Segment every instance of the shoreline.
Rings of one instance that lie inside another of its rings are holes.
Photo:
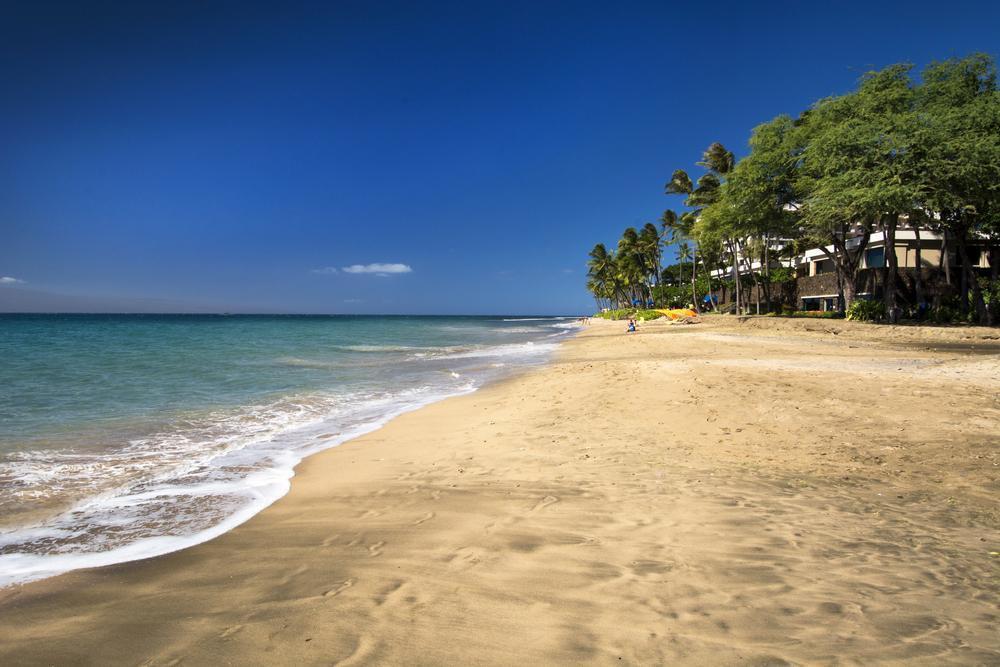
[[[557,662],[679,662],[905,660],[934,664],[1000,660],[1000,645],[987,618],[1000,596],[994,577],[998,517],[995,509],[997,397],[981,391],[998,387],[995,356],[908,348],[872,328],[869,340],[808,327],[828,322],[767,326],[774,340],[727,321],[688,326],[642,323],[639,336],[625,337],[617,323],[597,322],[567,341],[547,364],[395,417],[381,428],[310,456],[297,465],[290,492],[234,530],[202,544],[160,557],[67,574],[0,591],[0,619],[6,630],[0,654],[9,664],[74,661],[167,663],[173,660],[245,662],[263,656],[314,663],[335,661],[431,664],[462,659],[491,665],[521,659]],[[858,382],[862,394],[842,391],[845,378]],[[937,411],[934,423],[913,427],[930,410]]]
[[[246,523],[288,494],[299,467],[306,459],[355,440],[380,429],[396,418],[435,403],[471,394],[485,387],[504,382],[544,365],[546,362],[523,360],[497,377],[483,379],[482,384],[459,387],[447,392],[438,392],[414,402],[398,399],[394,405],[371,421],[366,421],[336,433],[329,433],[331,428],[336,429],[327,419],[296,427],[292,430],[275,434],[271,439],[294,440],[301,444],[282,451],[284,461],[254,475],[259,480],[243,480],[243,486],[250,489],[255,499],[215,524],[191,535],[177,536],[168,534],[152,535],[107,551],[79,553],[42,557],[32,554],[0,554],[0,601],[6,589],[35,583],[77,571],[120,565],[165,556],[197,546],[218,538]],[[51,567],[33,566],[34,575],[25,574],[26,563],[41,561],[56,561]],[[577,330],[569,330],[552,343],[559,345],[573,336]],[[11,531],[34,530],[34,523],[21,526],[10,526]],[[8,574],[4,566],[22,568],[18,575]],[[60,562],[72,561],[73,565],[59,566]]]

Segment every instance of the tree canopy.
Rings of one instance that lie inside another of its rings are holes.
[[[770,300],[771,269],[779,255],[804,247],[821,247],[836,269],[844,308],[857,298],[862,255],[873,233],[881,232],[890,248],[899,225],[932,230],[943,239],[943,254],[958,253],[962,286],[958,306],[984,323],[998,320],[997,253],[993,251],[991,277],[975,273],[968,252],[969,242],[1000,239],[1000,98],[995,61],[985,53],[931,63],[917,77],[911,64],[896,64],[862,75],[854,91],[820,100],[796,116],[781,115],[752,129],[745,156],[739,159],[718,141],[710,144],[695,165],[703,172],[694,179],[684,168],[673,171],[663,192],[680,200],[681,210],[668,209],[660,218],[660,229],[648,222],[641,230],[627,229],[614,253],[607,253],[616,268],[612,281],[605,262],[591,265],[589,279],[596,296],[612,305],[653,298],[656,286],[678,278],[664,275],[660,267],[664,246],[676,244],[691,266],[691,283],[694,290],[696,265],[705,272],[726,267],[737,292],[737,308],[741,310],[739,287],[746,277]],[[896,253],[886,253],[881,295],[888,312],[898,310]],[[709,279],[702,289],[713,290]]]

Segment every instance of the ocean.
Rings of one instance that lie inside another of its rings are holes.
[[[0,315],[0,586],[25,582],[72,570],[160,555],[208,540],[243,522],[288,492],[294,466],[304,457],[379,427],[392,417],[446,397],[459,395],[545,360],[577,325],[572,317],[513,317],[102,315]]]

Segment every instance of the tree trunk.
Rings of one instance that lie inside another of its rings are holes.
[[[739,244],[737,241],[734,246],[735,250],[733,254],[733,259],[735,270],[735,292],[736,314],[739,315],[742,313],[743,302],[742,293],[741,276],[739,262]]]
[[[841,280],[840,288],[842,307],[842,312],[846,314],[846,311],[850,304],[854,302],[856,298],[856,285],[855,280],[849,279]]]
[[[745,258],[747,267],[747,271],[750,276],[756,292],[755,297],[756,314],[760,316],[760,300],[762,288],[761,280],[758,272],[755,273],[752,268],[752,257]]]
[[[715,310],[714,295],[711,276],[712,274],[712,270],[707,263],[706,266],[706,276],[708,292],[709,301],[709,305],[708,310]]]
[[[841,271],[837,271],[837,295],[838,297],[837,312],[842,315],[846,315],[846,298],[845,294],[843,272]]]
[[[997,284],[1000,277],[1000,247],[994,246],[990,246],[988,255],[991,268],[991,276],[990,280],[991,294],[991,299],[987,310],[988,324],[992,326],[996,325],[1000,319],[1000,304],[997,299],[999,290]]]
[[[977,318],[980,324],[984,325],[988,323],[985,301],[968,254],[966,235],[963,233],[957,237],[957,243],[961,258],[963,268],[962,277],[964,290],[967,294],[969,286],[971,285],[974,306]],[[968,297],[966,296],[964,300],[967,306]]]
[[[752,261],[747,258],[747,269],[756,290],[755,298],[756,314],[760,316],[760,307],[761,283],[756,273],[752,269]]]
[[[916,267],[915,274],[915,298],[916,302],[918,319],[923,320],[926,307],[924,293],[924,287],[922,273],[922,259],[921,238],[919,224],[914,229],[916,241],[915,260]]]
[[[997,284],[1000,277],[1000,247],[994,246],[990,246],[988,255],[991,269],[990,287],[991,295],[991,299],[987,309],[988,324],[992,326],[996,325],[1000,319],[1000,305],[997,301],[998,292],[1000,292]]]
[[[838,274],[839,294],[844,313],[856,299],[858,280],[862,260],[870,238],[870,226],[866,224],[857,249],[852,251],[847,248],[846,237],[847,225],[842,225],[839,233],[832,233],[831,238],[834,249],[834,255],[827,251],[825,246],[820,247],[826,257],[832,261]]]
[[[899,315],[896,298],[896,278],[898,270],[898,261],[895,248],[895,234],[898,221],[898,215],[894,213],[886,216],[883,224],[885,253],[887,261],[885,262],[887,270],[885,274],[884,289],[884,302],[888,321],[892,324],[898,323]]]
[[[766,309],[767,313],[772,311],[771,284],[769,257],[769,234],[764,234],[764,253],[762,270],[762,274],[764,278],[765,289]]]
[[[950,287],[952,284],[948,243],[948,233],[947,229],[942,229],[942,236],[939,263],[939,268],[943,270],[945,276],[946,284]]]
[[[696,276],[697,254],[697,249],[695,249],[692,254],[692,272],[691,276],[692,298],[692,305],[695,312],[700,314],[700,310],[697,298],[696,289]]]
[[[969,287],[967,258],[965,252],[965,233],[963,229],[962,233],[956,235],[958,254],[957,258],[961,266],[959,279],[960,305],[960,311],[963,316],[967,316],[969,312]]]

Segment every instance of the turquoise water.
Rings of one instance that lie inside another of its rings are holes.
[[[293,467],[303,457],[377,427],[395,415],[445,397],[465,393],[520,368],[542,362],[575,326],[573,318],[467,317],[87,315],[0,315],[0,585],[40,578],[63,571],[161,554],[208,539],[242,522],[287,492]]]

